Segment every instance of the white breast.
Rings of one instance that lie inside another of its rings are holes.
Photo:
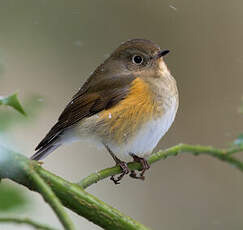
[[[165,134],[173,123],[177,110],[178,105],[177,104],[176,97],[171,98],[171,102],[169,107],[166,111],[161,117],[148,122],[141,127],[136,136],[132,138],[126,143],[120,146],[110,143],[109,146],[112,151],[118,158],[122,160],[127,161],[131,160],[129,153],[133,153],[140,157],[144,157],[150,155],[153,149],[155,148],[159,141]]]

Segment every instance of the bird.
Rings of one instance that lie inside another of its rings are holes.
[[[115,162],[121,169],[121,173],[116,179],[113,175],[110,179],[116,184],[119,184],[122,178],[128,173],[132,178],[145,180],[144,174],[150,167],[147,159],[152,153],[155,147],[171,126],[174,121],[178,109],[179,101],[178,91],[176,81],[165,63],[164,58],[169,52],[167,49],[163,50],[152,40],[140,39],[132,39],[122,43],[102,64],[98,66],[66,106],[55,124],[43,139],[37,146],[31,160],[41,160],[60,146],[71,142],[83,140],[90,140],[94,143],[104,146]],[[142,169],[139,173],[129,169],[127,164],[130,160],[141,163]]]

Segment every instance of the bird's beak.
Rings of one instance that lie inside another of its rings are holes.
[[[156,55],[156,59],[160,58],[166,55],[171,51],[168,50],[163,50],[159,51],[160,52]]]

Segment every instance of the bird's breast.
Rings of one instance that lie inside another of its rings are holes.
[[[169,88],[158,87],[156,91],[151,90],[151,85],[140,78],[136,78],[132,83],[128,95],[122,100],[120,102],[109,109],[105,110],[90,118],[86,121],[91,127],[90,132],[94,134],[98,138],[99,142],[107,144],[114,153],[121,159],[125,160],[129,159],[129,153],[134,153],[142,157],[151,153],[153,149],[170,127],[174,120],[178,106],[178,95]]]
[[[140,126],[148,121],[152,119],[153,116],[156,111],[156,104],[153,98],[151,90],[149,88],[148,84],[141,79],[137,77],[132,83],[129,92],[127,96],[116,105],[109,109],[103,111],[99,113],[99,117],[98,122],[103,124],[103,131],[105,130],[106,135],[116,142],[121,143],[128,138],[134,135]]]
[[[155,92],[151,89],[151,85],[140,78],[136,78],[132,83],[128,94],[125,99],[121,100],[118,104],[107,110],[100,112],[98,122],[102,124],[102,132],[105,132],[106,136],[111,138],[114,141],[121,144],[125,142],[130,139],[137,134],[142,127],[146,124],[153,121],[158,120],[166,115],[170,109],[175,107],[176,109],[171,109],[177,111],[177,105],[176,97],[167,95],[162,88],[161,92]]]
[[[177,108],[177,97],[172,97],[171,100],[171,106],[163,113],[157,114],[156,116],[152,116],[151,119],[148,119],[134,129],[134,125],[131,121],[126,123],[131,126],[134,130],[129,134],[129,127],[127,127],[127,131],[123,132],[118,128],[119,134],[117,141],[110,141],[107,143],[109,147],[112,151],[118,158],[122,160],[127,161],[131,160],[129,153],[133,153],[141,157],[145,157],[151,154],[153,150],[160,140],[165,134],[173,123],[176,114]],[[121,142],[119,141],[124,140]]]

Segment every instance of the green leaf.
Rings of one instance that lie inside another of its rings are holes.
[[[14,186],[8,184],[4,184],[2,181],[0,184],[0,212],[4,212],[18,209],[19,208],[23,208],[27,203],[28,202],[26,198],[24,197],[22,192]]]
[[[43,107],[46,103],[42,97],[38,94],[33,94],[29,96],[23,101],[23,105],[27,114],[28,114],[28,117],[20,116],[16,113],[9,110],[0,110],[0,134],[5,132],[13,126],[17,125],[16,124],[20,125],[21,124],[30,125],[33,120],[39,115],[39,112]]]
[[[235,144],[233,145],[242,146],[243,146],[243,134],[240,134],[237,138],[233,143]]]
[[[0,105],[5,105],[10,106],[17,110],[19,112],[24,115],[26,115],[26,114],[19,101],[17,97],[17,94],[15,94],[5,97],[0,97]]]

